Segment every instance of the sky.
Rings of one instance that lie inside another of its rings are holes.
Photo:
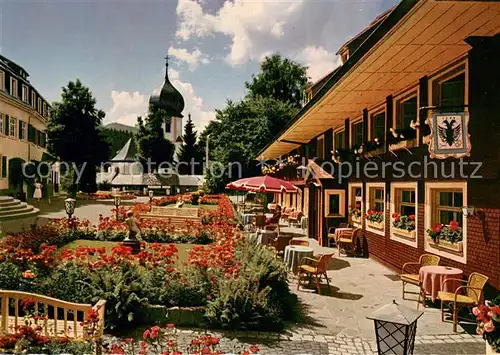
[[[117,122],[130,125],[136,124],[138,116],[146,114],[150,93],[162,86],[165,70],[165,55],[170,55],[169,76],[172,83],[182,94],[186,103],[183,115],[190,113],[199,131],[216,116],[214,110],[223,108],[227,99],[240,100],[245,94],[245,84],[259,69],[259,63],[265,56],[275,52],[308,66],[308,75],[313,82],[341,64],[335,53],[344,43],[364,29],[376,16],[395,5],[398,0],[123,0],[0,0],[0,53],[25,68],[30,75],[29,80],[48,101],[56,101],[60,98],[61,88],[77,78],[90,88],[97,100],[97,107],[106,112],[105,123]]]

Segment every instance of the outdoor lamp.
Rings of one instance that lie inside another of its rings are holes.
[[[374,320],[378,353],[380,355],[385,354],[408,355],[413,354],[417,324],[417,320],[422,316],[423,312],[412,309],[398,304],[394,299],[392,304],[385,305],[376,311],[367,319]]]
[[[65,206],[65,210],[68,216],[68,218],[71,218],[74,213],[76,204],[76,200],[71,198],[67,198],[64,203]]]
[[[473,206],[463,206],[462,208],[462,212],[465,218],[476,215],[475,214],[475,207]]]
[[[114,204],[116,208],[116,220],[118,220],[118,207],[120,206],[121,202],[121,198],[119,194],[115,194],[117,195],[114,195]]]
[[[148,195],[149,195],[150,203],[152,202],[154,194],[154,191],[153,190],[149,190]]]

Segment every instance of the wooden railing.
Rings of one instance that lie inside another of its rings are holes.
[[[101,300],[95,305],[68,302],[37,294],[18,291],[4,290],[0,290],[1,306],[1,315],[0,334],[10,334],[15,333],[18,326],[25,325],[27,313],[23,308],[23,301],[30,299],[35,303],[30,307],[30,311],[34,309],[33,315],[38,316],[38,319],[29,320],[35,324],[41,326],[43,335],[49,337],[58,337],[65,336],[76,339],[87,339],[88,337],[81,323],[87,320],[86,318],[89,311],[93,310],[97,311],[99,321],[98,334],[94,334],[93,339],[99,342],[103,337],[105,308],[106,300]]]

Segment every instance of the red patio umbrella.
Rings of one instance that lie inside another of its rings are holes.
[[[267,176],[259,176],[248,178],[241,179],[230,183],[226,185],[226,189],[244,190],[248,191],[259,192],[274,192],[278,193],[285,192],[297,192],[298,188],[294,185],[287,181],[266,175]]]

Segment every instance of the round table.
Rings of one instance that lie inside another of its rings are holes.
[[[262,229],[260,229],[256,231],[255,236],[255,241],[259,244],[264,245],[268,245],[271,238],[276,238],[277,236],[277,232],[275,231],[268,230]]]
[[[463,271],[457,268],[441,266],[425,266],[420,268],[419,277],[422,287],[426,294],[431,296],[433,303],[436,299],[439,291],[442,291],[454,293],[458,287],[462,285],[462,283],[458,281],[448,281],[443,285],[444,281],[448,279],[458,279],[462,280],[463,275]]]
[[[302,230],[304,230],[305,231],[308,227],[308,217],[306,216],[302,216],[301,219],[300,223],[301,225]]]
[[[295,274],[297,274],[299,264],[303,257],[313,257],[313,249],[309,247],[302,246],[296,245],[289,245],[285,247],[284,254],[284,260],[290,270]]]

